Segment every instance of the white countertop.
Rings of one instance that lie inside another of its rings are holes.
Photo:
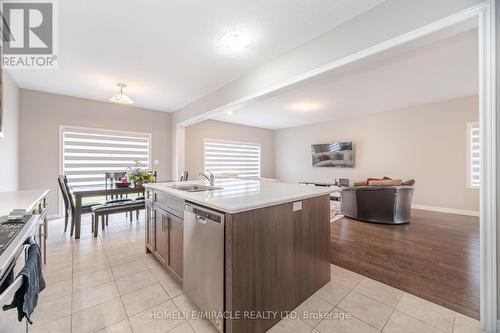
[[[45,196],[46,196],[49,190],[28,190],[24,191],[10,191],[0,192],[0,216],[8,215],[12,209],[25,209],[29,211],[33,209],[35,204],[39,201]]]
[[[155,190],[159,190],[174,196],[211,208],[224,212],[231,213],[236,213],[279,204],[294,201],[330,194],[334,190],[327,187],[319,187],[295,184],[228,178],[220,178],[215,180],[215,186],[223,188],[218,190],[195,192],[188,192],[175,189],[171,187],[176,184],[180,185],[197,184],[209,185],[207,181],[196,181],[144,184],[144,186]]]

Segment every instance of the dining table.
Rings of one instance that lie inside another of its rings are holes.
[[[75,239],[80,239],[81,227],[82,203],[82,199],[88,197],[94,197],[107,196],[118,197],[123,196],[128,194],[139,193],[144,193],[144,186],[117,187],[116,185],[106,185],[98,185],[82,186],[72,187],[71,191],[74,197],[75,205],[75,217],[74,221],[75,225]]]

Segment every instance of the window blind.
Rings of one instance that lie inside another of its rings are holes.
[[[150,168],[150,135],[102,130],[71,128],[62,128],[62,172],[66,175],[71,186],[83,186],[104,184],[104,173],[126,171],[128,167],[134,166],[138,161],[144,169]]]
[[[205,139],[204,146],[204,168],[217,175],[237,175],[243,177],[260,177],[261,171],[260,163],[261,161],[261,145],[256,143],[238,142],[228,141],[209,139]]]
[[[478,123],[469,123],[468,126],[468,135],[469,153],[469,157],[468,159],[469,163],[468,167],[469,171],[469,178],[468,182],[470,187],[480,187],[480,131]]]

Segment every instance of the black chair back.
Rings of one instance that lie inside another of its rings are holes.
[[[70,209],[70,205],[67,191],[66,190],[64,183],[64,179],[66,179],[66,176],[64,175],[59,175],[58,178],[58,184],[62,195],[66,213]]]
[[[128,172],[105,172],[105,186],[107,189],[108,185],[108,181],[110,184],[110,186],[113,186],[115,181],[119,181],[122,179],[120,178],[126,177],[127,173]]]
[[[114,186],[115,182],[119,182],[123,177],[126,177],[127,173],[128,172],[105,172],[105,188],[108,188],[108,180],[109,182],[109,186],[112,187]],[[105,200],[111,199],[115,199],[119,196],[111,195],[110,194],[109,199],[107,195]]]
[[[68,182],[67,178],[64,174],[62,180],[64,187],[64,188],[66,191],[68,200],[72,215],[74,215],[75,211],[75,206],[74,202],[73,197],[71,194],[71,191]]]
[[[183,181],[188,181],[188,175],[189,177],[188,171],[183,171],[182,175],[181,175],[180,179],[181,183]]]

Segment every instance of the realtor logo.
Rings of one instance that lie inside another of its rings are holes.
[[[56,46],[56,26],[55,3],[51,0],[41,1],[31,0],[30,2],[7,0],[2,1],[3,28],[2,30],[3,36],[3,56],[2,63],[5,68],[40,68],[44,69],[51,68],[56,68],[57,63]]]

